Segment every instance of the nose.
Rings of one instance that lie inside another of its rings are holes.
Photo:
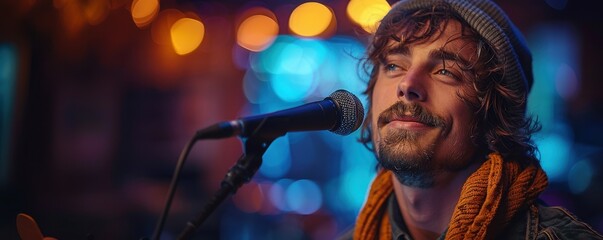
[[[415,72],[410,71],[400,79],[398,85],[398,97],[400,100],[413,101],[425,101],[427,96],[425,88],[425,81],[427,77],[423,74],[415,71]]]

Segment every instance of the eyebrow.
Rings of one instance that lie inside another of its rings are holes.
[[[465,66],[469,66],[470,62],[469,61],[458,54],[453,53],[442,48],[438,49],[434,49],[429,52],[429,57],[430,59],[441,60],[447,60],[459,62]]]
[[[410,51],[408,47],[404,46],[396,46],[398,47],[393,47],[388,49],[385,54],[385,56],[397,54],[406,55],[410,55]]]
[[[447,50],[443,48],[434,49],[429,52],[429,58],[438,61],[443,60],[447,60],[459,62],[465,66],[469,66],[470,62],[466,59],[459,55]],[[394,47],[387,50],[384,56],[385,57],[390,55],[394,55],[398,54],[407,56],[410,55],[410,51],[408,47],[404,46],[397,46],[399,47]]]

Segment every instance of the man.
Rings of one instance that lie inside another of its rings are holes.
[[[538,200],[538,196],[547,187],[547,177],[535,156],[536,149],[530,138],[532,133],[538,130],[538,124],[526,116],[526,99],[532,85],[531,55],[520,33],[498,6],[486,0],[409,0],[396,3],[382,21],[372,40],[367,61],[372,70],[366,93],[369,98],[369,110],[363,126],[362,142],[373,147],[379,162],[379,172],[371,186],[367,200],[358,217],[353,233],[354,239],[602,239],[589,225],[578,220],[562,208],[545,207]]]

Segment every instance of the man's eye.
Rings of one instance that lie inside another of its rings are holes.
[[[393,64],[387,64],[384,66],[384,70],[387,72],[395,71],[396,70],[400,68],[397,65]]]
[[[437,75],[438,74],[449,76],[454,77],[454,74],[453,74],[449,71],[445,69],[441,69],[437,71]]]
[[[453,73],[450,71],[446,69],[441,69],[436,71],[436,74],[443,75],[447,77],[453,78],[453,79],[458,81],[459,80],[458,76],[457,76]]]

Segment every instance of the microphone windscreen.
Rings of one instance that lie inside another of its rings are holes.
[[[338,106],[340,113],[340,118],[337,126],[329,131],[342,135],[347,135],[353,132],[359,128],[362,123],[364,119],[364,108],[362,104],[358,98],[353,94],[345,90],[337,90],[330,95],[327,99],[331,99]]]

